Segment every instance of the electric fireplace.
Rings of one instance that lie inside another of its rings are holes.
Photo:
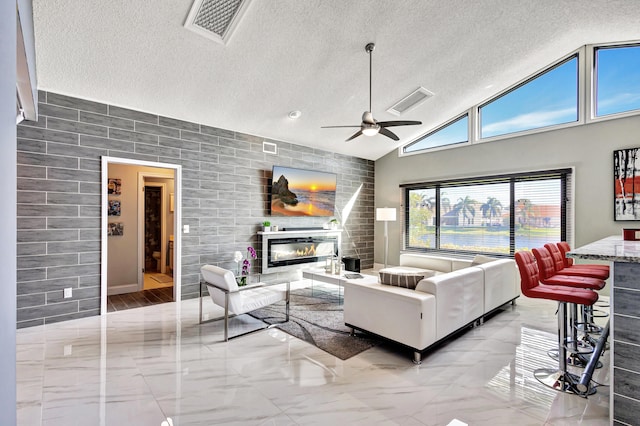
[[[263,232],[262,261],[262,273],[267,273],[300,268],[306,266],[324,265],[325,260],[329,257],[339,255],[339,249],[340,237],[339,232],[320,231],[308,232]]]

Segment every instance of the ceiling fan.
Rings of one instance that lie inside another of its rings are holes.
[[[409,121],[405,120],[385,121],[381,121],[379,122],[374,119],[371,110],[372,66],[372,53],[375,47],[375,43],[369,43],[364,47],[369,56],[369,110],[364,112],[362,116],[362,123],[358,125],[332,126],[324,126],[321,128],[339,128],[360,127],[360,130],[347,139],[345,141],[349,141],[361,135],[373,136],[379,133],[392,139],[398,141],[399,137],[386,128],[389,127],[415,125],[421,125],[422,121]]]

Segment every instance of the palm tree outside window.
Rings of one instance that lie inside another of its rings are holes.
[[[567,239],[569,224],[567,211],[569,207],[567,191],[570,186],[571,169],[558,170],[455,180],[401,185],[405,190],[406,209],[405,216],[405,250],[418,251],[432,251],[464,253],[481,253],[500,256],[513,256],[516,250],[541,246],[548,242],[556,242]],[[455,204],[450,203],[452,199],[457,200]]]

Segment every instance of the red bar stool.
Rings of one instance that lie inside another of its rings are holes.
[[[556,269],[554,260],[550,252],[544,247],[531,249],[538,265],[540,276],[540,280],[543,284],[552,285],[561,285],[569,287],[593,290],[600,290],[604,287],[605,283],[603,279],[589,277],[583,276],[569,275],[562,273],[556,273]]]
[[[542,247],[531,250],[537,262],[540,275],[540,280],[543,284],[552,285],[564,286],[572,288],[578,288],[596,291],[602,289],[605,283],[602,279],[578,276],[573,276],[555,273],[555,264],[552,256],[546,248]],[[571,329],[571,353],[569,361],[572,365],[582,367],[586,366],[588,360],[584,357],[592,352],[597,341],[586,334],[586,330],[598,328],[593,322],[591,310],[592,304],[588,305],[582,305],[582,316],[586,321],[578,323],[578,316],[577,305],[571,306],[570,317]],[[578,337],[578,328],[581,327],[585,333],[584,339],[579,342]]]
[[[596,392],[595,388],[589,387],[583,392],[578,389],[580,377],[567,371],[567,314],[566,307],[567,303],[571,304],[592,305],[598,298],[598,294],[590,290],[554,285],[556,286],[540,284],[540,273],[534,256],[531,252],[521,251],[514,254],[521,278],[521,293],[527,297],[558,301],[558,347],[559,352],[557,369],[536,369],[533,376],[543,384],[555,390],[580,395],[590,395]]]
[[[574,265],[573,259],[566,256],[567,253],[571,250],[570,246],[567,242],[563,241],[556,244],[561,253],[566,267],[570,267]],[[610,272],[610,268],[608,265],[592,264],[576,264],[576,266],[592,268],[593,269],[598,269],[605,270],[609,276]]]
[[[609,277],[609,267],[601,268],[591,267],[588,265],[579,265],[565,266],[564,260],[572,260],[564,256],[556,244],[546,243],[545,247],[553,257],[556,274],[590,277],[605,280]],[[602,328],[594,323],[593,318],[597,317],[604,318],[609,316],[608,313],[602,313],[602,311],[596,310],[590,308],[583,310],[583,322],[588,333],[597,334],[602,333]],[[598,307],[609,307],[605,304],[599,303]],[[592,265],[595,266],[603,266],[601,265]]]
[[[554,261],[554,266],[556,274],[560,274],[574,276],[580,276],[596,278],[601,280],[605,280],[609,278],[609,273],[608,266],[606,270],[602,268],[594,268],[587,265],[580,265],[574,264],[570,266],[565,266],[565,259],[569,259],[564,256],[556,244],[547,243],[544,246],[550,253]]]
[[[547,243],[545,247],[551,255],[554,261],[554,265],[556,274],[589,277],[605,280],[609,277],[609,269],[588,267],[588,265],[573,265],[565,268],[564,260],[569,258],[564,257],[557,245]],[[590,307],[583,310],[583,326],[587,333],[598,334],[602,333],[602,327],[595,324],[594,319],[596,317],[604,318],[609,316],[608,314]],[[606,307],[606,305],[599,304],[600,307]]]
[[[556,244],[556,245],[560,252],[565,268],[572,268],[574,267],[582,269],[582,270],[587,269],[591,271],[595,270],[601,273],[606,273],[606,280],[610,274],[610,268],[608,265],[592,264],[575,264],[572,258],[567,257],[566,255],[570,250],[570,245],[566,242],[563,241]],[[605,308],[609,307],[609,304],[603,301],[598,301],[597,306]],[[592,333],[596,333],[600,332],[603,328],[599,327],[591,331]]]

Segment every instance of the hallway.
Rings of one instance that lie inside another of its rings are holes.
[[[144,290],[137,292],[127,293],[108,296],[107,301],[107,312],[112,312],[170,302],[173,302],[173,281],[171,277],[165,274],[153,273],[144,273]]]

